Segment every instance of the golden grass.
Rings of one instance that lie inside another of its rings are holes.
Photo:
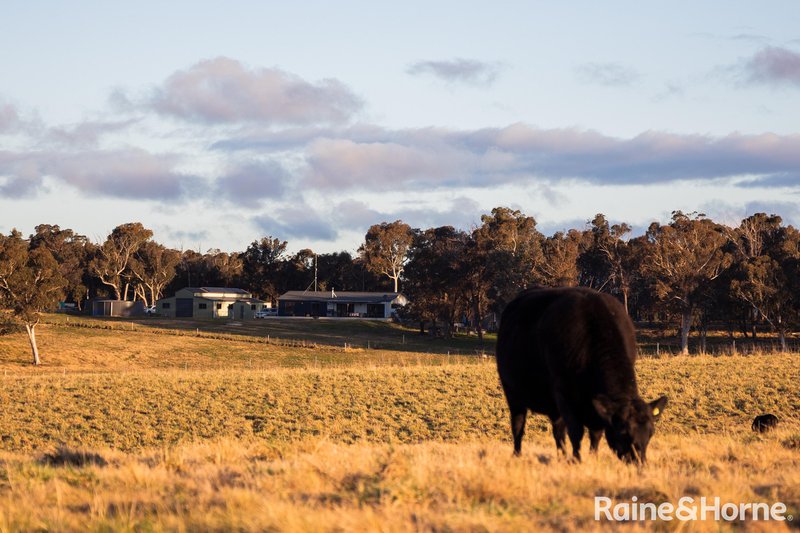
[[[508,434],[506,406],[492,360],[473,359],[471,364],[384,366],[366,365],[345,367],[215,371],[147,370],[111,373],[48,373],[36,376],[28,372],[0,375],[0,405],[6,406],[0,417],[0,443],[7,450],[30,450],[61,443],[77,446],[112,446],[123,451],[223,436],[243,438],[252,436],[269,441],[286,441],[324,435],[340,443],[373,442],[409,443],[430,440],[457,441],[485,436],[503,440]],[[748,431],[754,415],[770,411],[785,420],[797,419],[800,408],[797,357],[792,355],[763,356],[679,357],[640,360],[638,367],[641,394],[648,400],[667,393],[671,401],[659,425],[664,432],[688,435]],[[533,417],[529,423],[532,430],[547,431],[548,424],[543,417]]]
[[[620,501],[676,501],[683,496],[719,496],[724,502],[784,502],[794,517],[800,509],[800,454],[779,444],[786,430],[753,440],[719,435],[690,439],[673,435],[661,436],[652,446],[650,463],[641,470],[621,463],[605,448],[579,465],[566,463],[542,434],[534,438],[521,458],[512,458],[507,444],[489,439],[456,443],[429,442],[412,445],[363,444],[346,445],[325,439],[304,440],[281,446],[250,440],[219,440],[130,454],[103,448],[98,453],[109,465],[56,466],[33,456],[0,452],[0,532],[25,530],[110,531],[527,531],[602,530],[610,524],[594,522],[594,496],[607,496]],[[742,523],[750,530],[785,530],[787,523]],[[716,531],[721,526],[713,522],[690,523],[691,530]],[[686,523],[659,523],[661,529],[686,529]],[[647,523],[624,526],[625,531],[644,529]]]
[[[512,459],[506,407],[491,358],[442,356],[378,350],[344,350],[336,347],[296,348],[245,341],[52,326],[44,327],[45,368],[30,368],[23,335],[0,337],[0,531],[474,531],[593,530],[608,527],[593,521],[594,496],[603,495],[624,501],[635,495],[643,501],[676,501],[681,495],[718,497],[731,502],[785,502],[796,519],[800,501],[800,375],[797,354],[642,358],[637,365],[641,393],[647,400],[665,393],[671,398],[648,452],[650,464],[640,471],[617,460],[603,443],[599,456],[586,455],[583,465],[572,465],[556,455],[546,419],[531,417],[521,459]],[[749,428],[753,416],[769,411],[781,417],[777,432],[757,436]],[[628,532],[644,528],[717,530],[727,525],[672,523],[623,525]],[[752,531],[784,528],[795,523],[739,523]]]
[[[353,348],[351,342],[346,349],[343,343],[318,345],[298,339],[280,339],[216,333],[173,332],[135,325],[120,323],[112,323],[113,329],[71,326],[57,323],[39,325],[37,337],[43,365],[35,369],[31,363],[30,347],[24,332],[0,337],[0,375],[26,373],[40,375],[49,371],[66,372],[118,372],[153,369],[223,370],[228,369],[267,369],[285,367],[317,367],[324,366],[436,364],[458,361],[465,364],[475,360],[474,356],[421,353],[403,350]],[[96,321],[89,324],[103,326],[103,322]]]

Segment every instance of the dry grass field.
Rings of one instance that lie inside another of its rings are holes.
[[[795,528],[799,522],[649,522],[617,525],[594,521],[594,496],[607,496],[620,501],[676,502],[681,496],[717,496],[728,502],[784,502],[794,518],[800,509],[800,355],[773,354],[644,358],[636,365],[644,398],[667,394],[671,400],[648,451],[649,464],[641,469],[620,463],[602,443],[600,453],[575,466],[557,455],[543,417],[532,417],[520,458],[512,458],[506,410],[492,359],[480,357],[475,341],[460,339],[462,355],[446,355],[437,341],[416,339],[417,349],[374,349],[377,337],[411,335],[401,330],[366,333],[325,324],[331,342],[269,337],[213,331],[183,331],[137,324],[96,322],[77,327],[56,321],[43,327],[40,336],[44,368],[31,368],[24,335],[0,336],[0,531],[508,531],[625,529],[776,530]],[[749,429],[753,415],[772,412],[783,420],[778,431],[758,436]],[[370,347],[345,348],[341,338],[369,339]]]

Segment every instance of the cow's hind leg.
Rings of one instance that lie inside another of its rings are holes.
[[[602,437],[604,431],[602,429],[598,430],[589,430],[590,440],[590,450],[593,454],[597,452],[599,443]]]
[[[566,436],[566,424],[563,418],[559,417],[558,419],[551,419],[552,428],[552,432],[555,440],[558,451],[562,453],[562,454],[566,454],[565,444]]]
[[[514,455],[519,456],[521,452],[521,444],[524,433],[527,413],[527,407],[514,406],[510,408],[511,414],[511,424],[514,443]]]

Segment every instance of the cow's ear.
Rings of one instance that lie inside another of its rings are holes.
[[[649,403],[650,408],[653,415],[656,420],[658,420],[661,414],[666,406],[667,402],[667,397],[665,396],[660,397],[660,398]]]
[[[600,418],[610,424],[612,420],[613,410],[613,403],[611,399],[605,395],[601,394],[592,400],[595,409]]]

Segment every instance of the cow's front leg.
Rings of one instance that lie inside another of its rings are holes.
[[[568,435],[572,446],[573,454],[573,459],[576,463],[581,461],[580,451],[581,443],[584,433],[584,427],[582,422],[576,414],[579,411],[572,407],[578,403],[568,396],[561,387],[557,387],[555,397],[556,405],[566,426]]]
[[[581,462],[580,448],[582,439],[584,435],[584,428],[583,424],[576,420],[572,419],[567,421],[567,430],[572,447],[574,461]]]
[[[605,430],[599,429],[601,430],[589,430],[590,442],[590,451],[595,454],[598,450],[599,443]]]
[[[553,437],[554,437],[558,451],[566,456],[565,442],[566,438],[566,424],[563,418],[559,417],[558,419],[551,419]]]

